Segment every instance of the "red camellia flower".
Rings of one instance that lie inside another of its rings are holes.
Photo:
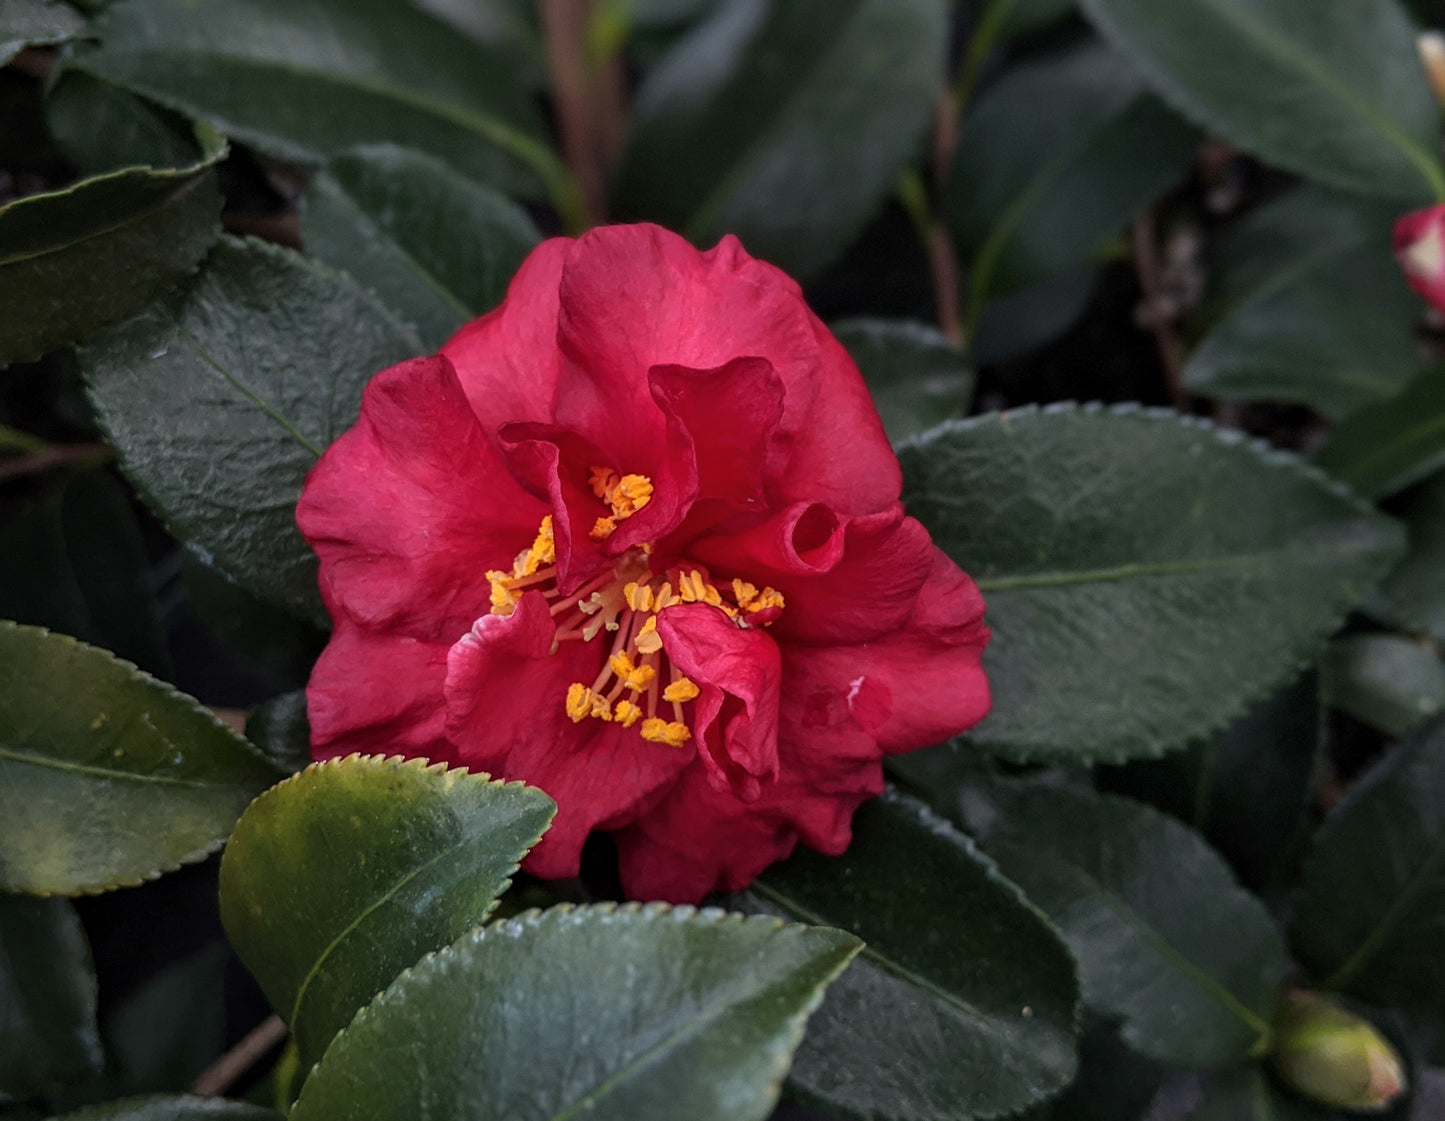
[[[557,820],[524,865],[542,878],[576,875],[583,842],[593,829],[614,831],[627,895],[690,902],[715,889],[738,889],[802,841],[829,854],[847,847],[854,808],[882,789],[881,756],[939,742],[979,721],[990,703],[979,657],[987,637],[979,591],[900,507],[900,470],[854,363],[804,304],[798,285],[729,238],[705,254],[654,225],[608,227],[542,244],[523,264],[502,307],[465,327],[437,354],[380,372],[366,389],[359,423],[331,446],[306,482],[297,520],[321,558],[321,588],[336,627],[307,689],[315,757],[377,751],[429,757],[537,785],[558,802]]]
[[[1393,234],[1393,246],[1396,257],[1410,286],[1436,307],[1445,310],[1445,204],[1409,213],[1397,220]]]

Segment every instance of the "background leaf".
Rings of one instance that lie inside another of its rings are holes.
[[[1221,1076],[1207,1087],[1202,1100],[1190,1116],[1189,1121],[1339,1121],[1358,1114],[1344,1114],[1315,1105],[1276,1087],[1261,1067],[1249,1066]]]
[[[963,413],[972,395],[974,375],[966,356],[934,327],[915,321],[859,318],[834,322],[829,328],[859,366],[891,440],[895,442]]]
[[[67,1114],[53,1121],[214,1121],[278,1121],[280,1115],[271,1110],[243,1102],[191,1096],[153,1096],[133,1098],[90,1107]]]
[[[828,1111],[856,1117],[953,1121],[999,1116],[1038,1101],[1068,1084],[1075,1072],[1075,966],[1054,929],[965,837],[909,796],[891,791],[858,809],[853,843],[842,857],[830,858],[803,851],[753,884],[747,904],[785,917],[849,930],[867,943],[857,962],[833,985],[798,1051],[789,1085]]]
[[[72,905],[63,900],[0,894],[0,1096],[24,1099],[52,1092],[58,1084],[98,1072],[103,1058],[96,1022],[96,986],[88,944]]]
[[[1295,459],[1170,413],[1055,407],[1019,410],[946,425],[900,448],[908,507],[984,591],[993,638],[984,656],[994,693],[994,711],[968,738],[982,748],[1011,759],[1110,760],[1159,755],[1221,728],[1297,671],[1400,552],[1400,529],[1340,491]]]
[[[61,69],[45,100],[46,126],[69,158],[87,174],[94,175],[137,164],[157,168],[178,168],[194,162],[195,145],[190,124],[182,116],[165,110],[117,86],[76,69]]]
[[[1388,634],[1358,634],[1333,641],[1321,663],[1323,693],[1327,703],[1394,737],[1403,735],[1445,709],[1445,664],[1430,650],[1411,640]]]
[[[260,796],[236,827],[221,864],[221,917],[233,946],[292,1030],[304,1070],[318,1059],[330,1041],[370,999],[423,954],[446,945],[487,918],[522,857],[543,833],[556,810],[551,800],[538,790],[415,760],[354,756],[310,768]]]
[[[942,78],[947,35],[947,6],[944,0],[729,0],[684,39],[651,72],[635,97],[632,137],[617,182],[617,209],[676,228],[696,244],[713,243],[723,232],[736,232],[751,253],[805,279],[833,260],[873,214],[923,140],[936,85]]]
[[[84,180],[65,189],[17,198],[0,208],[0,301],[7,313],[0,321],[0,365],[37,357],[135,313],[174,286],[180,278],[194,270],[219,233],[220,196],[212,169],[225,153],[225,145],[206,129],[199,130],[204,150],[200,162],[183,169],[135,167]]]
[[[364,147],[334,158],[310,183],[303,212],[302,235],[309,253],[351,274],[404,319],[414,324],[426,349],[438,349],[460,325],[500,304],[513,273],[541,237],[526,212],[498,192],[465,179],[436,158],[390,145]]]
[[[257,707],[248,718],[245,731],[248,739],[278,765],[288,771],[295,772],[302,770],[311,762],[309,725],[305,692],[300,690],[283,694]]]
[[[785,925],[767,917],[745,918],[685,908],[599,906],[529,914],[473,932],[403,975],[341,1034],[303,1087],[293,1121],[390,1121],[425,1116],[435,1121],[487,1118],[527,1121],[585,1115],[598,1121],[761,1121],[771,1111],[787,1061],[821,992],[858,950],[857,940],[839,931]],[[426,1057],[426,1063],[397,1065],[389,1060],[400,1048]]]
[[[1121,1037],[1130,1047],[1163,1063],[1194,1067],[1223,1067],[1261,1053],[1268,1042],[1270,1021],[1286,967],[1283,945],[1264,906],[1238,886],[1221,860],[1195,833],[1151,808],[1120,798],[1038,787],[1021,792],[1004,804],[1005,817],[982,838],[985,849],[1055,923],[1077,958],[1085,1003],[1097,1013],[1122,1018]]]
[[[1157,1064],[1125,1047],[1115,1031],[1096,1020],[1088,1021],[1080,1039],[1079,1074],[1063,1093],[1040,1106],[1015,1115],[1016,1121],[1142,1121],[1163,1077],[1163,1072]]]
[[[60,0],[8,0],[0,14],[0,66],[5,66],[23,47],[59,44],[72,38],[84,29],[84,21],[78,12]]]
[[[276,780],[278,772],[247,744],[190,699],[103,651],[39,629],[0,622],[0,890],[74,894],[134,884],[207,855],[222,843],[251,797]]]
[[[421,343],[348,279],[274,246],[226,239],[217,247],[197,281],[177,300],[158,306],[95,340],[82,352],[82,368],[99,421],[119,454],[123,470],[173,534],[248,591],[324,628],[328,621],[316,588],[316,559],[294,524],[294,508],[305,474],[334,437],[356,420],[362,387],[372,374],[422,350]]]
[[[1421,984],[1421,978],[1434,976],[1440,955],[1439,917],[1445,907],[1445,722],[1437,720],[1395,748],[1360,781],[1327,820],[1306,863],[1290,926],[1291,944],[1299,960],[1319,984],[1384,1006],[1393,1004],[1445,1015],[1445,994],[1437,984]]]
[[[109,7],[94,25],[103,48],[77,57],[73,65],[176,110],[208,120],[225,133],[287,160],[313,165],[356,144],[393,140],[423,149],[451,162],[457,169],[505,191],[531,192],[557,174],[557,160],[544,143],[539,118],[507,57],[463,39],[414,8],[388,0],[317,0],[300,6],[281,0],[131,0]]]
[[[1362,5],[1352,0],[1216,0],[1163,4],[1148,0],[1080,0],[1081,7],[1102,33],[1137,61],[1161,94],[1204,127],[1272,164],[1352,191],[1408,199],[1445,198],[1445,177],[1437,153],[1440,112],[1426,83],[1415,52],[1415,32],[1409,17],[1395,0],[1380,0]]]
[[[1396,396],[1360,410],[1336,428],[1315,457],[1320,466],[1364,496],[1371,498],[1385,497],[1436,472],[1445,462],[1445,367],[1436,366],[1419,375]]]
[[[1445,475],[1435,475],[1410,493],[1399,511],[1408,530],[1409,546],[1405,557],[1389,574],[1367,606],[1370,613],[1404,629],[1425,633],[1445,644]]]

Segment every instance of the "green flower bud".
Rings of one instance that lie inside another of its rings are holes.
[[[1402,1062],[1389,1042],[1371,1024],[1317,993],[1296,992],[1285,995],[1275,1015],[1272,1061],[1276,1073],[1286,1085],[1310,1099],[1335,1108],[1382,1112],[1395,1102],[1407,1086]]]

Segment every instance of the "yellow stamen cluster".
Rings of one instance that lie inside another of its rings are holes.
[[[511,571],[490,570],[485,573],[490,585],[490,603],[493,614],[511,615],[517,603],[520,591],[530,584],[538,583],[550,576],[554,570],[556,558],[552,516],[547,515],[542,520],[537,534],[531,547],[518,554]]]
[[[732,586],[738,607],[748,614],[754,614],[766,608],[775,608],[782,609],[785,605],[784,596],[771,587],[760,589],[748,582],[738,579],[733,579]]]
[[[595,540],[603,540],[614,532],[619,522],[627,519],[650,502],[653,494],[653,484],[648,476],[633,474],[621,475],[613,469],[594,466],[588,479],[594,493],[611,507],[611,516],[598,516],[589,535]]]

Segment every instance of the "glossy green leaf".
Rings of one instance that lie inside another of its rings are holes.
[[[1211,264],[1212,290],[1208,297],[1218,319],[1190,354],[1184,370],[1185,385],[1201,395],[1300,402],[1336,419],[1398,392],[1421,368],[1413,333],[1420,303],[1405,283],[1396,264],[1385,251],[1398,206],[1345,195],[1309,184],[1292,190],[1247,217],[1220,242]]]
[[[0,66],[4,66],[21,50],[29,46],[44,46],[58,44],[73,38],[84,28],[84,20],[76,10],[60,0],[9,0],[0,10]]]
[[[1149,807],[1121,798],[1037,787],[1021,792],[1005,804],[1005,817],[982,838],[985,849],[1038,906],[1053,919],[1078,960],[1084,1000],[1097,1013],[1122,1019],[1121,1036],[1132,1049],[1165,1063],[1195,1067],[1223,1067],[1263,1053],[1269,1041],[1270,1021],[1286,968],[1284,948],[1267,910],[1236,883],[1224,863],[1195,832]]]
[[[1440,959],[1440,916],[1445,909],[1445,721],[1437,720],[1398,746],[1354,787],[1327,820],[1306,863],[1290,926],[1291,942],[1297,958],[1317,983],[1381,1005],[1397,1005],[1445,1014],[1445,990],[1421,979],[1436,976]]]
[[[1085,313],[1096,288],[1098,265],[1086,264],[1058,274],[1022,290],[988,300],[982,305],[974,332],[969,341],[969,353],[980,366],[1014,361],[1052,342],[1073,327]]]
[[[362,148],[335,158],[311,181],[303,211],[302,232],[308,253],[348,272],[416,328],[426,348],[439,348],[461,324],[498,305],[516,268],[541,237],[526,212],[498,192],[465,179],[435,157],[388,145]]]
[[[1437,154],[1440,114],[1416,57],[1415,28],[1397,0],[1198,0],[1190,3],[1160,3],[1155,0],[1081,0],[1082,9],[1105,35],[1134,58],[1163,96],[1206,129],[1276,166],[1356,192],[1411,199],[1445,196],[1445,177]]]
[[[281,1114],[249,1103],[215,1098],[188,1096],[149,1096],[132,1098],[86,1108],[57,1117],[53,1121],[280,1121]]]
[[[1321,663],[1323,694],[1327,703],[1392,736],[1401,736],[1445,709],[1445,665],[1434,652],[1408,639],[1386,634],[1352,635],[1332,643]]]
[[[834,335],[845,346],[863,374],[890,439],[895,441],[916,434],[966,410],[972,391],[975,377],[966,356],[949,342],[936,328],[913,320],[859,319],[839,321],[830,326]]]
[[[1221,1075],[1206,1087],[1203,1097],[1187,1121],[1343,1121],[1360,1114],[1344,1114],[1315,1105],[1277,1087],[1261,1067],[1252,1065]]]
[[[970,300],[976,308],[989,298],[1023,288],[1090,260],[1130,219],[1188,170],[1199,136],[1151,94],[1128,60],[1095,41],[1077,47],[1018,65],[989,87],[963,121],[943,201],[946,213],[969,263]]]
[[[584,1115],[596,1121],[761,1121],[771,1110],[790,1056],[823,989],[858,951],[858,941],[843,932],[683,908],[602,905],[527,914],[471,933],[401,976],[338,1037],[303,1087],[292,1121],[409,1121],[422,1116],[434,1121],[555,1121]],[[395,1063],[402,1052],[423,1061]]]
[[[0,622],[0,890],[76,894],[132,885],[206,856],[222,844],[249,800],[277,779],[279,771],[192,700],[105,652],[41,629]]]
[[[283,694],[257,707],[248,718],[245,729],[246,737],[279,766],[293,773],[302,770],[311,763],[310,734],[305,691],[298,690]]]
[[[202,161],[184,169],[130,168],[88,179],[61,190],[25,196],[0,207],[0,304],[6,311],[0,322],[0,364],[30,359],[77,340],[137,312],[193,271],[219,234],[220,195],[212,168],[225,152],[224,143],[202,128],[205,153]]]
[[[1077,9],[1076,0],[993,0],[980,19],[981,25],[986,21],[997,21],[997,38],[1002,39],[1011,39],[1030,34],[1059,21]]]
[[[1100,788],[1145,801],[1173,815],[1203,835],[1228,861],[1243,883],[1257,891],[1277,887],[1298,858],[1298,844],[1307,825],[1306,805],[1321,740],[1322,717],[1317,676],[1311,672],[1250,711],[1226,731],[1189,750],[1154,760],[1139,760],[1122,767],[1099,767],[1093,772]]]
[[[948,5],[942,0],[731,0],[677,44],[650,74],[636,96],[631,142],[621,168],[617,191],[618,210],[677,228],[696,244],[711,243],[726,231],[737,234],[751,253],[805,278],[832,261],[873,215],[923,141],[947,46]]]
[[[141,165],[158,168],[182,167],[195,161],[195,145],[190,126],[179,115],[166,111],[117,86],[79,70],[63,69],[47,93],[45,108],[47,126],[68,157],[87,174],[98,174],[129,166]]]
[[[1409,542],[1406,555],[1384,580],[1366,607],[1371,614],[1402,629],[1428,634],[1438,642],[1445,643],[1445,473],[1435,476],[1410,493],[1404,506],[1398,511],[1406,526]]]
[[[542,791],[415,760],[354,756],[310,768],[260,796],[239,822],[226,850],[220,873],[222,920],[233,945],[293,1032],[305,1068],[317,1060],[330,1041],[372,997],[423,954],[446,945],[487,918],[521,859],[549,825],[556,807]]]
[[[97,994],[89,947],[73,906],[66,901],[0,894],[0,1098],[28,1098],[53,1091],[59,1083],[76,1080],[99,1071],[103,1056],[96,1024]]]
[[[149,578],[149,563],[141,534],[124,489],[102,470],[58,479],[42,497],[25,507],[0,529],[0,617],[54,630],[108,650],[165,680],[174,673]]]
[[[843,857],[830,858],[803,851],[752,884],[749,909],[759,907],[788,918],[847,929],[867,943],[857,962],[833,985],[798,1051],[791,1077],[792,1089],[834,1114],[899,1121],[959,1121],[1000,1116],[1040,1100],[1066,1086],[1075,1074],[1075,1017],[1078,992],[1074,964],[1055,931],[964,835],[906,795],[891,791],[860,808],[854,820],[854,840]]]
[[[1294,458],[1178,415],[1123,409],[1054,407],[996,414],[946,425],[900,448],[908,507],[931,531],[935,541],[977,580],[986,598],[993,638],[985,654],[995,708],[969,737],[979,747],[1011,759],[1108,760],[1156,756],[1223,728],[1302,669],[1343,617],[1400,554],[1400,528],[1344,493]]]
[[[1064,1092],[1043,1105],[1013,1116],[1015,1121],[1142,1121],[1165,1074],[1157,1064],[1131,1050],[1120,1041],[1116,1032],[1094,1018],[1089,1019],[1080,1038],[1079,1074]]]
[[[561,166],[543,139],[538,115],[506,56],[469,42],[414,8],[388,0],[317,0],[303,5],[277,0],[131,0],[108,8],[94,25],[102,49],[77,56],[74,65],[176,110],[208,120],[225,133],[285,159],[311,165],[360,143],[396,141],[429,151],[468,174],[506,191],[533,191],[541,180],[554,187]]]
[[[1362,409],[1336,428],[1315,458],[1321,467],[1369,499],[1385,497],[1434,473],[1445,465],[1445,367],[1435,366],[1416,377],[1397,396]]]
[[[294,524],[294,508],[304,477],[326,446],[356,419],[362,387],[373,373],[424,350],[420,342],[349,278],[264,243],[223,240],[186,294],[98,337],[82,351],[82,366],[92,403],[129,479],[174,535],[248,591],[322,627],[328,623],[316,589],[316,559]]]

